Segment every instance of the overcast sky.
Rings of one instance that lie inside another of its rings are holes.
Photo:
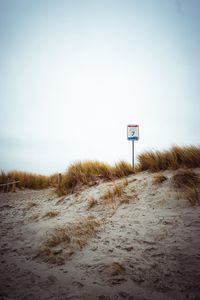
[[[151,149],[165,149],[174,144],[185,145],[199,145],[200,139],[200,0],[194,0],[72,0],[0,0],[0,170],[18,169],[46,174],[65,170],[69,164],[77,160],[95,159],[112,164],[122,158],[131,162],[131,142],[127,141],[126,130],[127,124],[140,124],[140,140],[135,143],[135,154]]]

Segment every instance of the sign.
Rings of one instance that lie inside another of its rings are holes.
[[[132,141],[136,140],[139,140],[139,125],[128,125],[127,128],[127,139],[130,140],[134,140]]]

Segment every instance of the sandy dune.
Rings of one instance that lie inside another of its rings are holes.
[[[113,182],[107,182],[85,189],[76,194],[58,198],[51,189],[37,191],[27,190],[0,194],[0,263],[1,267],[0,278],[0,299],[16,300],[21,299],[63,299],[91,299],[112,300],[123,299],[151,300],[187,299],[196,300],[200,299],[200,205],[192,207],[187,199],[178,198],[177,193],[172,187],[171,180],[172,172],[165,170],[166,181],[158,185],[154,184],[154,178],[155,174],[143,173],[128,177],[128,185],[124,187],[124,194],[111,202],[102,200],[107,190],[113,187]],[[65,243],[61,243],[51,248],[51,252],[57,260],[55,264],[40,255],[41,248],[57,228],[77,222],[87,216],[95,218],[99,223],[95,233],[88,239],[87,244],[82,247],[66,248]],[[93,207],[89,208],[89,200],[92,196],[96,201]],[[53,218],[48,212],[57,212]],[[119,180],[115,184],[123,184],[123,180]]]

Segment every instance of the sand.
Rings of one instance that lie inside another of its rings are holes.
[[[162,173],[168,178],[161,184],[154,184],[154,174],[144,172],[128,177],[128,185],[124,187],[124,194],[110,203],[103,200],[103,196],[108,189],[113,187],[113,182],[107,182],[81,190],[77,193],[64,197],[56,197],[53,188],[38,191],[26,190],[19,190],[15,193],[0,193],[0,299],[16,300],[21,299],[56,299],[115,300],[119,299],[154,300],[187,299],[196,300],[200,299],[200,205],[192,206],[188,200],[180,197],[171,185],[171,178],[174,172],[166,171]],[[53,248],[54,256],[62,258],[55,263],[46,260],[40,253],[41,248],[57,227],[68,226],[86,216],[93,217],[100,222],[96,232],[87,239],[87,244],[80,249],[76,246],[71,253],[62,243]],[[92,207],[88,208],[88,200],[92,197],[98,202]],[[59,212],[57,216],[49,218],[46,214],[53,211]],[[124,180],[119,180],[114,184],[124,184]],[[199,173],[198,168],[194,171]]]

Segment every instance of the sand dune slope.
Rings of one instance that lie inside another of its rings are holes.
[[[0,277],[0,299],[59,299],[95,299],[108,300],[127,299],[146,300],[153,299],[157,300],[184,299],[199,300],[200,296],[200,205],[192,206],[190,202],[173,187],[172,182],[173,171],[164,171],[166,180],[159,184],[155,183],[155,174],[144,172],[114,182],[106,182],[81,190],[75,194],[58,198],[55,194],[53,189],[49,189],[36,191],[28,190],[0,194],[0,264],[1,268]],[[197,168],[195,172],[200,173]]]

